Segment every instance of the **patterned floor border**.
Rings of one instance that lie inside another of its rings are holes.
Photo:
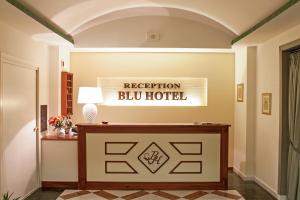
[[[145,190],[65,190],[56,200],[245,200],[236,190],[203,190],[199,191],[195,190],[159,190],[155,191]]]

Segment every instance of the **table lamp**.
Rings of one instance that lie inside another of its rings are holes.
[[[97,87],[81,87],[79,88],[78,99],[78,104],[86,104],[83,106],[83,110],[82,110],[84,118],[88,123],[93,123],[95,120],[97,116],[97,106],[94,104],[99,103],[101,103],[103,99],[102,98],[102,92],[101,88]]]

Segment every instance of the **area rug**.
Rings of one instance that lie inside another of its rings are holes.
[[[156,190],[158,191],[148,190],[65,190],[56,200],[245,200],[236,190],[214,190],[210,191],[204,190],[199,191],[195,190]]]

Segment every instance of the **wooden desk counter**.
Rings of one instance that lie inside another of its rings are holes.
[[[199,125],[187,124],[109,124],[105,125],[89,124],[77,124],[78,130],[78,176],[79,180],[78,185],[79,189],[183,189],[227,189],[228,174],[228,130],[231,125],[223,124],[203,124]]]

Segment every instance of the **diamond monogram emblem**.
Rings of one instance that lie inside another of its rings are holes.
[[[154,142],[153,142],[140,154],[138,158],[139,160],[150,172],[154,174],[155,173],[169,160],[169,156]]]

